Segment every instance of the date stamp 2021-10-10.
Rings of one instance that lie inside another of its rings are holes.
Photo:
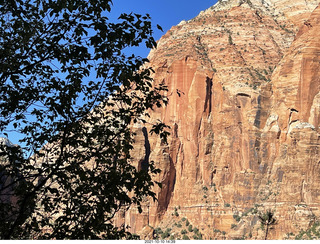
[[[176,243],[176,241],[174,240],[145,240],[144,243],[149,244],[169,244]]]

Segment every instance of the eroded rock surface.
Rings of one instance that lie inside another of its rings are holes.
[[[257,215],[269,209],[274,212],[279,224],[267,235],[271,239],[285,239],[288,233],[297,233],[302,229],[308,228],[320,214],[319,116],[320,112],[320,12],[319,1],[289,0],[221,0],[218,4],[202,12],[192,20],[182,22],[167,32],[159,41],[157,49],[151,52],[149,58],[155,70],[155,82],[165,82],[168,87],[169,105],[151,113],[151,121],[161,119],[172,128],[168,146],[146,133],[149,129],[148,125],[134,125],[137,135],[133,161],[137,163],[146,159],[155,161],[162,170],[157,180],[163,183],[162,189],[157,189],[159,202],[155,203],[146,200],[144,211],[141,215],[133,208],[118,219],[119,224],[124,223],[131,226],[133,232],[142,233],[150,238],[150,229],[145,226],[168,226],[174,219],[178,222],[180,217],[185,217],[195,226],[199,228],[204,238],[232,239],[245,237],[249,239],[261,239],[265,237]]]

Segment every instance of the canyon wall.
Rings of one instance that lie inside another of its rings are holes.
[[[271,209],[278,223],[268,234],[268,239],[285,239],[312,225],[320,215],[320,169],[319,152],[320,78],[320,12],[319,1],[289,0],[220,0],[217,4],[202,12],[196,17],[171,28],[158,42],[158,48],[149,54],[150,64],[155,70],[155,82],[164,82],[168,87],[169,105],[151,112],[150,121],[162,120],[171,127],[168,145],[147,133],[150,129],[148,125],[133,125],[137,135],[132,161],[138,164],[146,159],[155,161],[162,172],[155,180],[162,182],[163,188],[156,188],[158,203],[146,200],[144,211],[141,215],[133,208],[117,219],[118,224],[124,223],[131,226],[131,231],[141,234],[143,238],[153,238],[155,227],[179,229],[175,227],[183,216],[201,231],[203,239],[264,239],[265,235],[258,218],[259,214]],[[180,236],[172,234],[174,239]]]

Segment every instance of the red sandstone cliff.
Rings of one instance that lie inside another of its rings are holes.
[[[133,161],[137,163],[148,155],[149,160],[154,160],[163,171],[157,180],[163,183],[162,189],[157,189],[159,202],[155,203],[146,201],[144,212],[141,216],[134,208],[124,214],[117,222],[129,224],[133,231],[152,237],[152,227],[173,228],[172,238],[181,238],[178,224],[182,224],[182,216],[199,229],[204,238],[232,239],[236,238],[263,239],[265,231],[261,229],[258,214],[269,209],[274,211],[278,224],[269,232],[268,239],[285,239],[288,233],[296,234],[302,229],[308,228],[320,215],[320,166],[319,162],[320,136],[319,118],[320,110],[320,7],[316,8],[320,1],[287,0],[222,0],[217,4],[191,20],[182,22],[170,30],[160,39],[157,50],[153,50],[149,57],[155,70],[155,82],[165,81],[168,86],[169,105],[152,113],[152,120],[161,119],[171,127],[171,134],[168,145],[163,145],[159,140],[147,135],[148,125],[134,125],[137,135]]]

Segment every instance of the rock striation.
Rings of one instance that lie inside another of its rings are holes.
[[[161,119],[172,128],[168,146],[148,134],[149,125],[134,125],[133,129],[137,132],[133,161],[138,164],[147,158],[154,161],[162,171],[156,180],[162,182],[163,187],[156,190],[159,201],[155,203],[146,200],[144,211],[141,215],[134,208],[118,216],[117,223],[131,226],[131,231],[142,234],[146,238],[154,238],[153,228],[175,226],[183,216],[200,230],[203,239],[263,239],[265,235],[258,218],[259,214],[271,209],[278,223],[268,234],[268,239],[280,239],[291,238],[301,230],[306,229],[320,217],[320,166],[319,162],[320,144],[320,58],[320,13],[319,0],[220,0],[217,4],[202,12],[195,18],[173,27],[159,40],[157,49],[150,52],[149,59],[155,71],[154,82],[164,82],[168,87],[169,106],[152,111],[150,121]],[[171,238],[179,238],[175,232]]]

